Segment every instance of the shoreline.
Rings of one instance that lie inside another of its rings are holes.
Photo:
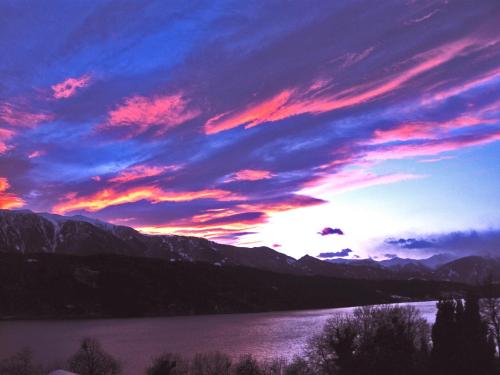
[[[188,314],[160,315],[124,316],[85,316],[39,317],[16,317],[0,316],[0,323],[7,322],[27,322],[44,321],[48,322],[79,321],[95,321],[118,320],[154,319],[169,318],[209,317],[244,315],[250,315],[278,313],[287,313],[313,311],[353,308],[369,306],[378,306],[402,304],[422,303],[427,302],[437,302],[437,299],[433,298],[428,298],[424,299],[416,299],[375,304],[371,303],[352,305],[341,305],[329,307],[294,309],[263,310],[261,311],[236,312],[216,313]]]

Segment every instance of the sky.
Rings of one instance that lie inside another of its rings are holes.
[[[294,257],[324,253],[351,258],[404,256],[421,257],[443,252],[494,254],[500,251],[500,3],[496,0],[466,1],[383,1],[374,6],[371,1],[64,1],[35,2],[18,0],[0,2],[0,208],[87,216],[133,227],[145,233],[192,235],[249,247],[265,245]]]

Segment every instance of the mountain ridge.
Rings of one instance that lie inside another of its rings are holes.
[[[85,256],[108,254],[149,258],[157,258],[173,262],[202,262],[221,267],[228,266],[240,266],[287,274],[328,276],[348,279],[399,280],[422,279],[472,283],[477,284],[482,282],[481,278],[491,275],[494,282],[500,280],[500,258],[492,260],[475,256],[458,258],[447,254],[438,254],[426,259],[396,258],[380,261],[369,259],[337,259],[323,260],[307,255],[299,259],[295,259],[287,255],[265,246],[250,248],[224,244],[198,237],[171,235],[150,235],[141,233],[130,227],[113,224],[79,215],[75,216],[64,216],[48,213],[37,213],[27,210],[0,210],[0,252],[9,253],[34,254],[41,253]]]

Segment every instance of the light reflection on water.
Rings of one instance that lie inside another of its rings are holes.
[[[124,375],[142,374],[152,358],[164,352],[175,352],[187,357],[199,352],[220,350],[236,358],[243,354],[251,354],[260,359],[275,357],[285,357],[289,358],[301,353],[309,337],[319,332],[328,318],[340,314],[351,313],[354,308],[339,308],[333,309],[275,312],[270,313],[218,315],[157,318],[87,320],[59,321],[12,321],[0,322],[0,359],[25,348],[30,347],[37,358],[47,363],[52,363],[66,359],[77,350],[81,337],[96,337],[109,353],[120,359],[124,366]],[[420,302],[409,304],[416,306],[429,322],[433,322],[436,310],[434,302]]]

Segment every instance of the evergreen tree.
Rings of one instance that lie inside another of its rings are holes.
[[[466,300],[464,305],[461,299],[440,301],[437,306],[436,320],[432,330],[433,347],[431,354],[431,374],[436,375],[494,375],[494,340],[489,339],[487,325],[481,318],[478,297],[470,296]]]
[[[489,339],[487,324],[481,318],[479,304],[479,299],[475,296],[469,296],[466,300],[464,312],[463,329],[462,353],[464,359],[462,369],[462,374],[492,375],[493,371],[494,355],[491,349],[491,344]]]
[[[436,319],[432,329],[432,339],[433,345],[431,353],[431,372],[435,375],[445,375],[454,373],[456,365],[457,355],[458,349],[457,345],[456,316],[456,303],[452,300],[442,300],[437,303]]]

